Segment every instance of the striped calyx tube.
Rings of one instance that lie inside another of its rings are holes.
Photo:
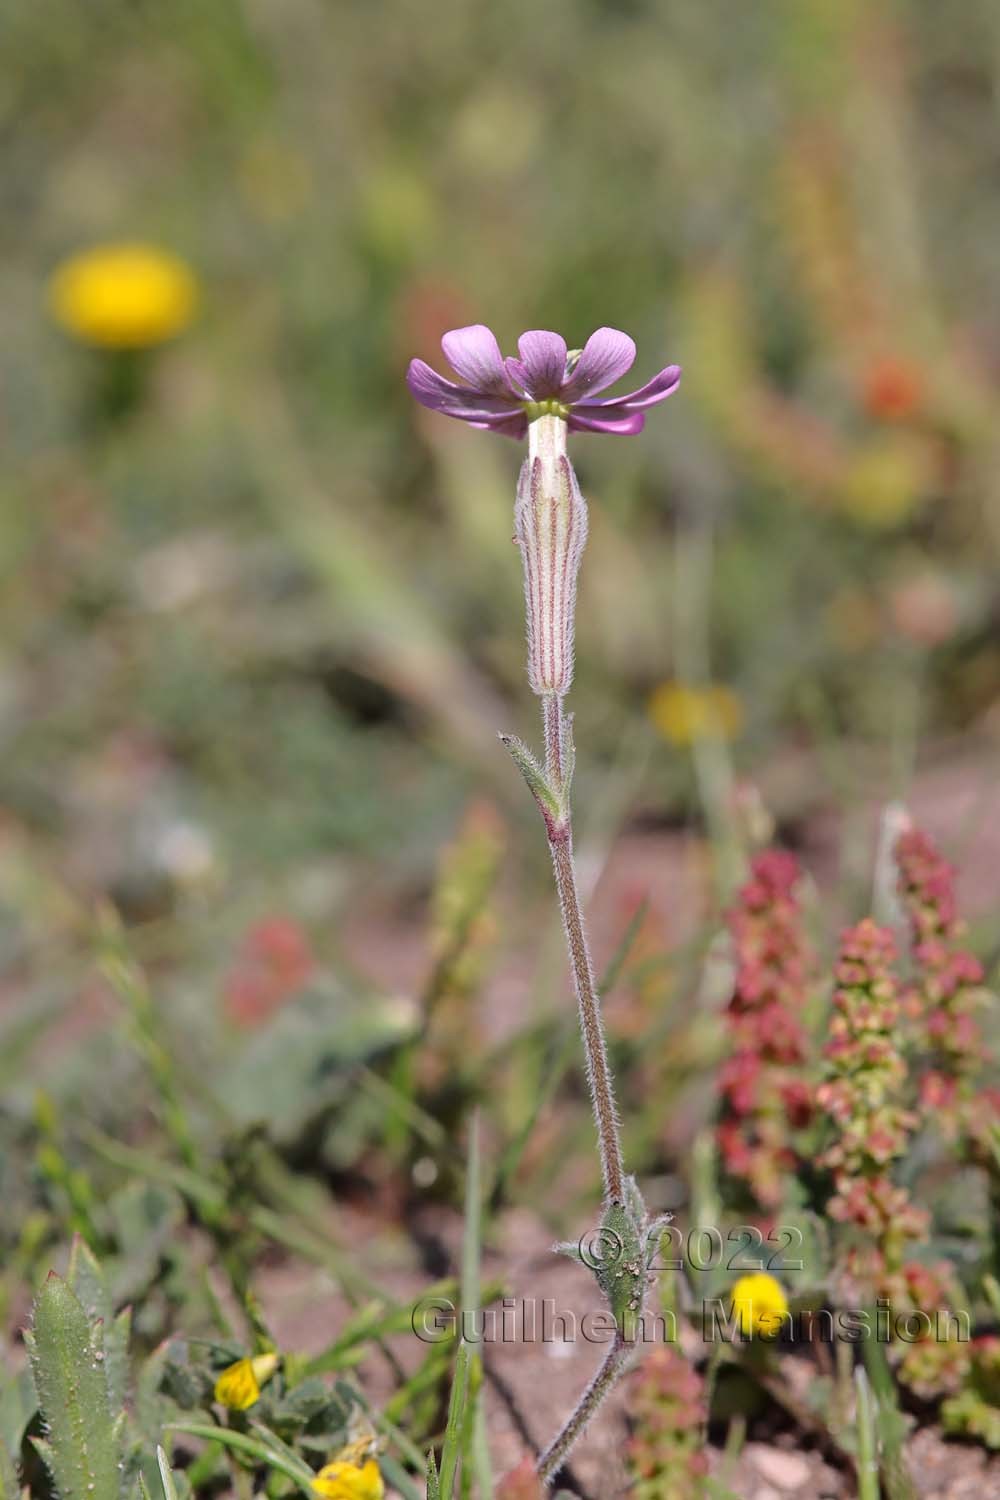
[[[573,671],[574,621],[577,578],[587,534],[587,507],[566,451],[567,423],[561,416],[546,413],[529,423],[529,455],[520,472],[515,510],[515,538],[521,549],[524,572],[528,652],[528,675],[531,689],[539,696],[563,698],[571,686]]]

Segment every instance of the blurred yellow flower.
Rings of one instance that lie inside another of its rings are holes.
[[[731,1296],[733,1312],[737,1319],[741,1333],[748,1337],[774,1338],[780,1333],[789,1313],[787,1298],[781,1284],[767,1273],[759,1272],[740,1277],[733,1286]]]
[[[325,1500],[383,1500],[384,1485],[377,1461],[371,1454],[373,1442],[372,1437],[363,1437],[344,1448],[333,1461],[322,1468],[312,1481],[312,1489]]]
[[[214,1388],[215,1401],[231,1410],[242,1411],[254,1405],[260,1398],[261,1388],[274,1374],[278,1364],[278,1356],[272,1352],[237,1361],[229,1366],[219,1375]]]
[[[742,703],[736,694],[724,685],[693,686],[674,681],[661,684],[653,693],[649,701],[648,710],[651,721],[664,738],[677,746],[688,746],[700,738],[716,736],[726,739],[735,739],[742,729],[744,717]]]
[[[72,256],[57,266],[48,287],[49,306],[55,319],[68,333],[85,343],[109,349],[136,349],[153,346],[174,337],[191,323],[199,296],[196,278],[185,262],[169,252],[138,243],[109,243]]]
[[[843,509],[856,522],[874,530],[887,530],[905,523],[925,499],[931,482],[929,449],[919,438],[898,434],[876,439],[859,450],[852,460],[844,478],[841,498]]]

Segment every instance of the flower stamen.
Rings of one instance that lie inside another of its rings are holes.
[[[566,421],[570,414],[570,407],[552,398],[537,401],[528,401],[523,404],[523,409],[529,421],[534,421],[544,416],[554,416]]]

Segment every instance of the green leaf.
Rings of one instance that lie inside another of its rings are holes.
[[[881,1460],[881,1470],[889,1500],[916,1500],[916,1488],[906,1459],[905,1448],[909,1425],[899,1408],[894,1379],[883,1346],[871,1338],[862,1344],[864,1362],[876,1405],[876,1429]]]
[[[479,1116],[475,1111],[470,1123],[465,1195],[465,1210],[461,1273],[461,1304],[463,1312],[479,1313],[481,1292],[480,1281],[482,1201]],[[471,1400],[466,1420],[462,1454],[468,1466],[468,1474],[463,1470],[463,1493],[470,1488],[474,1475],[481,1500],[489,1500],[493,1493],[492,1473],[485,1424],[485,1412],[482,1388],[482,1360],[477,1352],[472,1358],[470,1366],[470,1382]]]
[[[590,1267],[590,1261],[586,1258],[579,1242],[569,1242],[563,1241],[555,1244],[552,1248],[554,1253]]]
[[[307,1482],[311,1481],[312,1472],[295,1451],[288,1445],[272,1430],[259,1420],[251,1419],[250,1426],[270,1454],[280,1458],[288,1467],[285,1472],[295,1469],[307,1477]]]
[[[18,1500],[19,1492],[19,1486],[16,1466],[9,1450],[4,1442],[0,1438],[0,1500]]]
[[[510,753],[546,820],[559,823],[565,819],[565,807],[562,800],[547,778],[544,770],[525,743],[517,737],[502,734],[498,737]]]
[[[110,1404],[113,1412],[124,1410],[128,1384],[129,1365],[128,1358],[132,1321],[132,1308],[124,1308],[104,1331],[105,1365]]]
[[[975,1437],[992,1450],[1000,1449],[1000,1410],[983,1399],[974,1389],[964,1389],[957,1395],[944,1400],[940,1409],[941,1422],[946,1432]]]
[[[869,1382],[864,1367],[858,1366],[855,1373],[857,1442],[858,1500],[880,1500],[877,1449],[875,1426],[875,1407]]]
[[[29,1349],[38,1402],[46,1427],[47,1439],[35,1443],[50,1471],[61,1500],[118,1500],[120,1451],[109,1401],[103,1349],[95,1338],[89,1318],[81,1302],[66,1281],[52,1273],[36,1297]]]
[[[156,1451],[157,1464],[163,1490],[164,1500],[179,1500],[172,1470],[163,1447],[158,1445]]]
[[[163,1447],[157,1444],[155,1458],[155,1470],[150,1472],[152,1467],[146,1457],[143,1458],[143,1466],[139,1473],[139,1485],[144,1500],[190,1500],[192,1489],[190,1478],[192,1471],[186,1471],[179,1475],[175,1475],[171,1468],[169,1458]]]
[[[440,1473],[440,1500],[452,1500],[461,1455],[468,1387],[469,1365],[469,1350],[465,1344],[460,1344],[456,1356],[446,1429],[442,1450]]]
[[[474,1112],[470,1123],[467,1167],[465,1189],[463,1237],[461,1269],[461,1303],[463,1312],[478,1310],[479,1294],[479,1272],[481,1252],[481,1186],[478,1112]]]
[[[315,1500],[315,1494],[311,1486],[313,1475],[311,1469],[295,1457],[294,1463],[285,1455],[289,1450],[281,1451],[284,1445],[274,1446],[254,1437],[226,1428],[208,1423],[186,1422],[174,1422],[171,1429],[214,1443],[219,1443],[260,1463],[272,1467],[290,1478],[310,1500]]]
[[[393,1489],[397,1490],[404,1500],[426,1500],[423,1490],[418,1487],[398,1462],[388,1455],[383,1455],[380,1460],[380,1465],[385,1478]]]
[[[22,1369],[6,1379],[0,1392],[0,1440],[12,1456],[20,1452],[24,1434],[37,1409],[37,1398],[30,1370]]]
[[[471,1496],[474,1479],[479,1500],[490,1500],[494,1492],[491,1462],[486,1434],[483,1367],[481,1355],[475,1351],[470,1358],[469,1385],[469,1396],[463,1436],[462,1494]]]
[[[153,1180],[145,1174],[132,1178],[113,1194],[107,1202],[107,1214],[118,1251],[114,1263],[107,1269],[108,1281],[117,1302],[141,1299],[160,1272],[161,1262],[170,1252],[187,1214],[183,1198],[174,1186]]]
[[[80,1302],[92,1323],[99,1320],[107,1326],[111,1322],[113,1310],[110,1293],[105,1275],[94,1253],[80,1235],[75,1235],[72,1245],[66,1281]]]
[[[229,1065],[219,1072],[215,1083],[219,1099],[235,1127],[248,1127],[266,1120],[271,1139],[289,1139],[348,1085],[349,1070],[405,1040],[412,1033],[414,1021],[387,998],[383,1003],[370,996],[353,996],[331,982],[303,994],[252,1037]]]
[[[81,1236],[77,1234],[73,1241],[66,1280],[83,1307],[95,1332],[95,1342],[101,1342],[111,1411],[115,1416],[124,1408],[128,1379],[128,1348],[131,1330],[131,1310],[126,1308],[115,1318],[113,1314],[113,1301],[108,1277],[94,1253]]]

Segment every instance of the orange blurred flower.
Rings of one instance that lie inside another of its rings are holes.
[[[915,363],[902,357],[889,355],[877,359],[869,367],[864,379],[863,405],[870,416],[880,421],[901,421],[917,413],[922,406],[925,390],[922,372]]]
[[[230,1019],[242,1026],[254,1026],[266,1021],[284,1002],[304,987],[315,970],[315,960],[307,934],[293,919],[275,916],[260,920],[248,932],[233,969],[225,982],[225,1006]]]

